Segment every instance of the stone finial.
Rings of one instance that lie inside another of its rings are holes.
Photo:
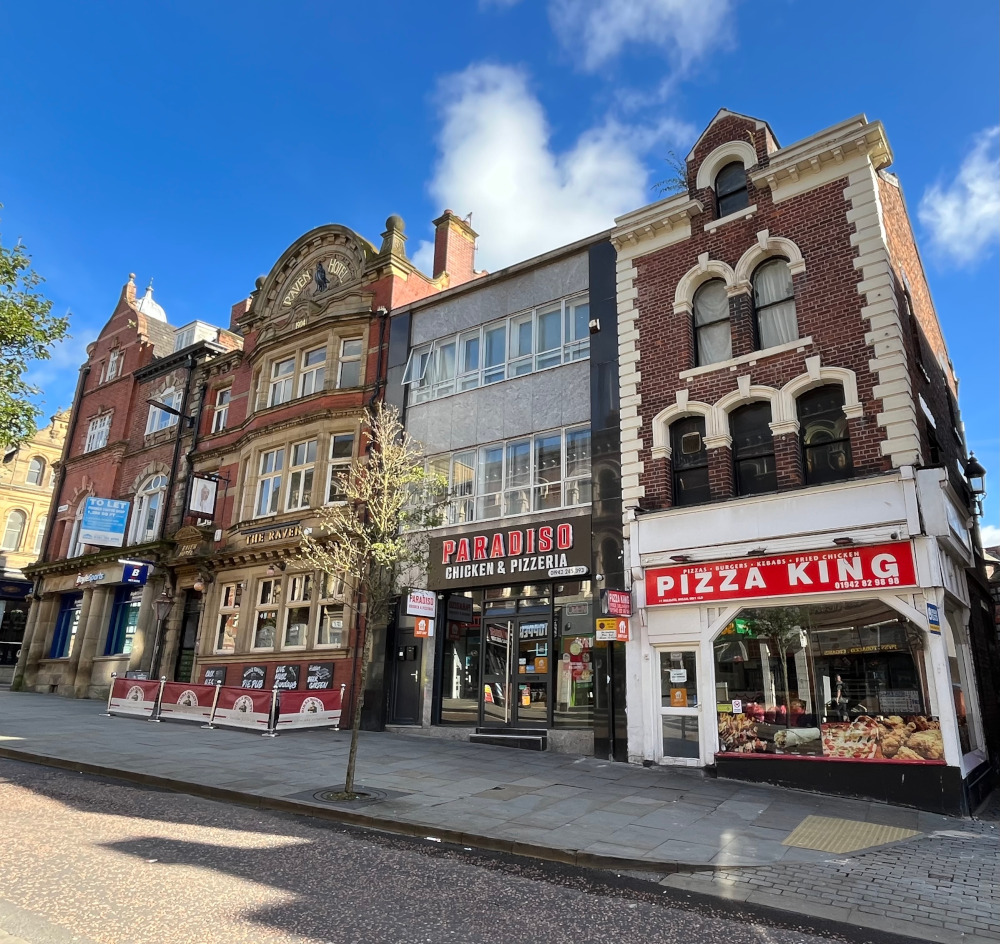
[[[400,216],[393,214],[386,219],[386,229],[382,236],[383,241],[380,250],[380,255],[406,259],[405,243],[407,238],[404,232],[405,225],[403,220]]]

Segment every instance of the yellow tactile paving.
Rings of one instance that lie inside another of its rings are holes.
[[[920,833],[914,830],[845,819],[810,815],[805,818],[782,843],[786,845],[832,853],[848,853],[916,836]]]

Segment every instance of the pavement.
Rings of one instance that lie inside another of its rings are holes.
[[[715,779],[690,768],[633,766],[590,757],[506,749],[429,736],[363,732],[360,739],[355,789],[370,795],[361,801],[333,801],[323,795],[342,787],[351,733],[325,730],[289,731],[272,740],[250,731],[201,728],[195,724],[103,716],[102,703],[0,690],[0,757],[50,765],[263,809],[290,812],[346,824],[491,851],[641,876],[661,885],[935,942],[1000,942],[1000,800],[971,819],[958,819],[870,801],[836,798],[771,786]]]

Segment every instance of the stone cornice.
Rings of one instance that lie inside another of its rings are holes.
[[[705,211],[700,201],[689,199],[686,193],[644,207],[616,219],[616,226],[611,235],[611,241],[617,250],[632,246],[670,232],[679,227],[689,227],[691,218]]]

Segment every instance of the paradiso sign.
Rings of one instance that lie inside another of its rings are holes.
[[[434,538],[430,545],[429,586],[434,590],[548,580],[566,576],[566,571],[582,575],[589,573],[591,551],[590,544],[591,520],[588,515],[542,523],[529,527],[500,529]]]
[[[894,543],[724,561],[688,564],[647,570],[645,576],[646,601],[648,606],[710,602],[843,591],[878,590],[915,586],[916,580],[912,546],[907,542]]]

